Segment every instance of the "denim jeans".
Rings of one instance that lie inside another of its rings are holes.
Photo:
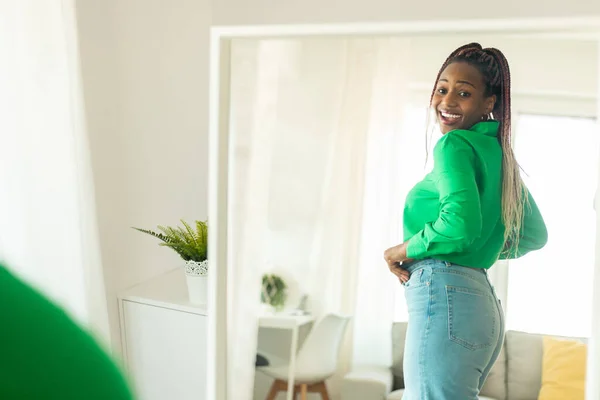
[[[504,319],[501,305],[488,278],[486,270],[469,268],[437,260],[421,260],[404,267],[410,272],[410,279],[404,285],[409,317],[403,362],[405,389],[403,400],[475,400],[500,352],[504,337]]]

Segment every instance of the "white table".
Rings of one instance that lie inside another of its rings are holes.
[[[297,349],[299,328],[304,325],[314,321],[314,317],[311,315],[294,315],[286,313],[277,313],[273,314],[262,314],[259,319],[259,327],[265,328],[284,329],[292,330],[292,333],[288,377],[287,400],[293,400],[295,375],[296,353]]]

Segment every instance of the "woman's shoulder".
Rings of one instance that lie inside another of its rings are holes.
[[[447,149],[470,149],[476,152],[482,152],[496,151],[501,153],[501,148],[496,136],[489,136],[473,130],[460,129],[456,129],[445,134],[440,138],[436,144],[436,148],[441,151]]]
[[[443,135],[437,142],[434,149],[436,153],[456,150],[461,149],[474,149],[474,143],[473,132],[466,130],[458,130],[458,129],[449,132]]]

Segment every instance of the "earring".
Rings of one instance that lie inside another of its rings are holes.
[[[485,114],[481,117],[481,121],[490,121],[494,119],[493,116],[494,115],[490,112],[489,114]]]

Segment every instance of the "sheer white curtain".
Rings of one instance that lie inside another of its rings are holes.
[[[396,293],[399,283],[390,273],[386,265],[381,263],[383,250],[402,242],[402,216],[404,197],[411,182],[425,171],[425,158],[417,158],[417,154],[422,154],[424,147],[418,146],[424,137],[424,122],[418,124],[418,129],[414,130],[413,121],[419,121],[424,109],[409,107],[410,95],[408,89],[412,58],[409,39],[378,40],[373,56],[372,88],[369,100],[368,134],[362,217],[356,298],[354,314],[352,365],[391,365],[391,328],[397,305],[404,306],[404,297],[396,301]]]
[[[393,314],[393,280],[382,261],[382,251],[390,244],[401,240],[398,202],[394,198],[397,194],[398,170],[392,167],[403,154],[395,148],[403,114],[406,88],[404,77],[410,50],[404,39],[379,38],[347,40],[339,39],[256,41],[236,41],[232,47],[232,178],[230,212],[231,218],[230,313],[228,342],[229,396],[237,399],[252,398],[260,281],[263,272],[276,269],[297,292],[308,294],[310,311],[318,318],[331,311],[353,315],[352,329],[343,346],[341,375],[349,366],[353,357],[358,362],[370,361],[387,362],[390,353],[389,332]],[[334,396],[338,382],[336,378],[329,384]],[[375,341],[381,341],[376,352],[371,352]],[[291,305],[297,301],[292,292]]]
[[[556,335],[589,337],[591,333],[596,227],[594,200],[597,182],[598,149],[600,142],[597,133],[597,128],[593,119],[543,115],[520,115],[516,126],[515,145],[516,156],[524,170],[523,178],[534,196],[546,223],[549,236],[547,245],[543,249],[529,254],[520,259],[510,261],[507,312],[507,328]],[[560,139],[565,132],[569,132],[567,141]]]
[[[14,271],[63,306],[82,322],[89,325],[99,336],[108,341],[108,325],[105,296],[97,236],[92,178],[82,101],[74,5],[73,0],[49,1],[21,0],[0,2],[0,125],[0,257]]]

